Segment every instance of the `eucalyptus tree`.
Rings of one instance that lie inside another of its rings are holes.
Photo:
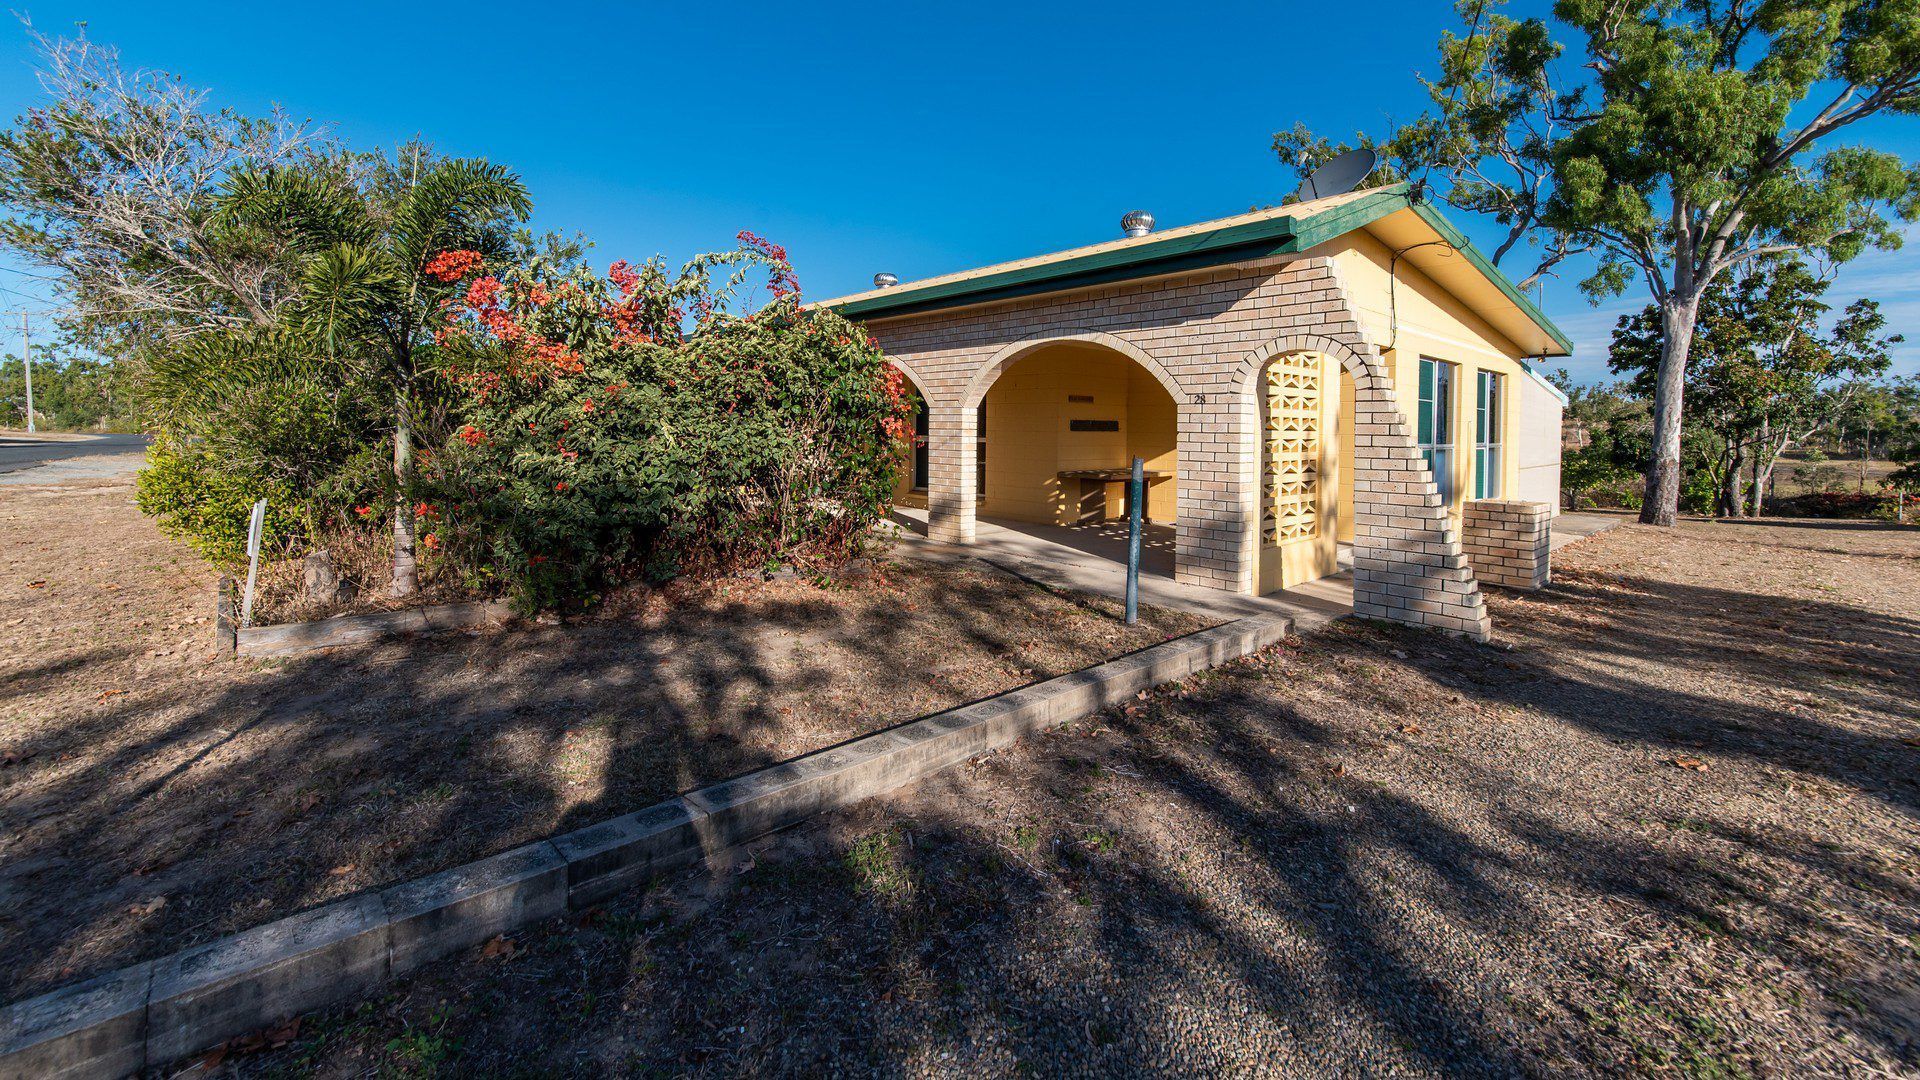
[[[1638,281],[1657,310],[1660,356],[1654,380],[1654,442],[1641,521],[1670,526],[1676,517],[1686,375],[1702,299],[1716,280],[1755,260],[1789,253],[1841,263],[1868,247],[1894,248],[1902,241],[1896,222],[1920,215],[1920,167],[1865,145],[1836,145],[1837,137],[1869,117],[1920,112],[1920,2],[1906,0],[1558,0],[1554,21],[1578,43],[1571,53],[1544,19],[1504,16],[1497,0],[1458,0],[1464,33],[1442,35],[1438,75],[1425,81],[1431,108],[1386,141],[1389,159],[1455,207],[1491,216],[1506,232],[1495,252],[1497,264],[1525,247],[1535,253],[1527,282],[1582,254],[1594,262],[1581,287],[1594,299],[1621,294]],[[1283,158],[1313,142],[1294,132],[1276,141]]]
[[[443,301],[452,299],[455,286],[428,272],[428,262],[446,251],[466,251],[497,259],[511,249],[515,224],[526,219],[532,206],[523,183],[505,167],[479,160],[432,158],[423,147],[410,145],[391,157],[358,157],[294,168],[243,169],[235,173],[219,195],[213,217],[228,229],[273,232],[289,243],[294,260],[290,289],[277,332],[292,335],[314,359],[347,364],[379,387],[386,406],[383,424],[392,449],[392,594],[405,596],[418,588],[415,520],[410,503],[416,434],[432,392],[422,381],[442,318]]]
[[[1823,298],[1830,284],[1798,261],[1774,259],[1753,263],[1709,286],[1700,304],[1685,390],[1690,405],[1686,425],[1704,437],[1696,441],[1710,457],[1705,464],[1715,483],[1714,512],[1725,516],[1759,515],[1772,471],[1781,454],[1843,418],[1850,403],[1891,367],[1891,348],[1904,337],[1884,334],[1886,319],[1875,300],[1861,299],[1851,302],[1829,332],[1818,325],[1830,308]],[[1642,313],[1620,319],[1608,358],[1613,372],[1631,375],[1642,393],[1650,389],[1661,371],[1662,323],[1658,305],[1649,305]]]

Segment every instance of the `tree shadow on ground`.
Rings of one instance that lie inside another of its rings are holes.
[[[1811,773],[1920,814],[1920,778],[1910,769],[1911,705],[1920,689],[1920,620],[1831,602],[1798,600],[1628,575],[1588,573],[1527,597],[1520,651],[1447,672],[1439,680],[1485,700],[1537,709],[1601,735],[1665,750],[1707,750],[1766,766]],[[1663,679],[1674,668],[1716,671],[1720,680]],[[1603,604],[1609,617],[1603,625],[1578,616]]]
[[[1097,661],[1188,627],[1194,620],[1155,611],[1134,631],[1118,627],[1112,611],[1083,611],[1062,599],[977,568],[901,570],[893,583],[860,588],[758,587],[740,599],[691,600],[667,613],[513,629],[476,636],[413,639],[304,655],[252,672],[117,700],[71,724],[42,731],[8,748],[25,766],[9,769],[0,825],[11,837],[0,879],[1,977],[10,1001],[111,968],[598,821],[903,720]],[[1066,624],[1069,632],[1041,641],[1039,627]]]
[[[1910,974],[1870,962],[1916,927],[1920,890],[1911,872],[1914,772],[1878,726],[1911,722],[1913,621],[1840,606],[1812,605],[1866,665],[1888,664],[1896,684],[1858,693],[1846,705],[1866,718],[1815,717],[1741,700],[1782,682],[1777,665],[1737,649],[1725,613],[1771,599],[1624,577],[1530,598],[1494,597],[1512,653],[1396,628],[1346,625],[1197,678],[770,843],[764,852],[521,936],[528,951],[505,970],[468,956],[437,965],[381,1009],[339,1010],[315,1024],[297,1051],[336,1076],[394,1062],[388,1039],[437,1019],[457,1068],[488,1073],[550,1067],[567,1074],[1075,1074],[1504,1075],[1645,1072],[1733,1075],[1920,1067]],[[1743,634],[1747,649],[1792,648],[1795,627]],[[1706,665],[1719,697],[1674,678],[1675,664]],[[1811,807],[1792,797],[1794,783],[1849,792]],[[1712,765],[1700,773],[1670,763],[1676,747],[1696,748]],[[1587,598],[1605,625],[1568,623],[1578,597]]]

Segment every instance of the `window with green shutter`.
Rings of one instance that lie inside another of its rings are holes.
[[[1480,371],[1477,378],[1476,403],[1475,479],[1474,484],[1475,499],[1496,499],[1502,497],[1502,471],[1501,408],[1503,377],[1497,372]]]
[[[1452,498],[1453,448],[1452,418],[1455,364],[1422,356],[1419,367],[1419,393],[1416,415],[1417,441],[1444,501],[1450,503]]]

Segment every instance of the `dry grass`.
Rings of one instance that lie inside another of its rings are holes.
[[[1492,596],[1499,643],[1487,648],[1401,628],[1343,623],[768,843],[731,866],[519,935],[512,960],[476,953],[437,965],[388,998],[312,1018],[292,1047],[241,1063],[241,1072],[342,1077],[434,1067],[456,1074],[934,1075],[1642,1075],[1708,1078],[1920,1075],[1920,546],[1920,531],[1865,522],[1767,522],[1650,529],[1629,525],[1558,553],[1558,583],[1544,594]]]
[[[476,635],[423,639],[259,663],[215,658],[211,633],[214,575],[136,514],[127,484],[0,490],[0,588],[8,599],[0,636],[0,976],[9,1000],[345,895],[423,874],[647,805],[671,794],[926,713],[1089,664],[1199,627],[1201,619],[1152,610],[1132,629],[1118,622],[1116,603],[1054,594],[986,569],[887,568],[861,585],[736,581],[643,594],[601,618]]]

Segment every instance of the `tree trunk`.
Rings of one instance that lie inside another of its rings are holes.
[[[1680,480],[1684,378],[1700,300],[1697,294],[1670,295],[1662,304],[1662,344],[1654,400],[1653,458],[1646,472],[1645,495],[1639,521],[1644,524],[1671,527],[1676,523]]]
[[[1742,486],[1743,455],[1738,444],[1730,444],[1726,463],[1723,483],[1716,510],[1719,517],[1740,518],[1744,504]]]
[[[393,466],[396,485],[393,506],[393,549],[391,595],[398,598],[410,595],[418,590],[415,538],[415,522],[408,501],[412,462],[411,406],[409,388],[403,383],[397,392]]]

